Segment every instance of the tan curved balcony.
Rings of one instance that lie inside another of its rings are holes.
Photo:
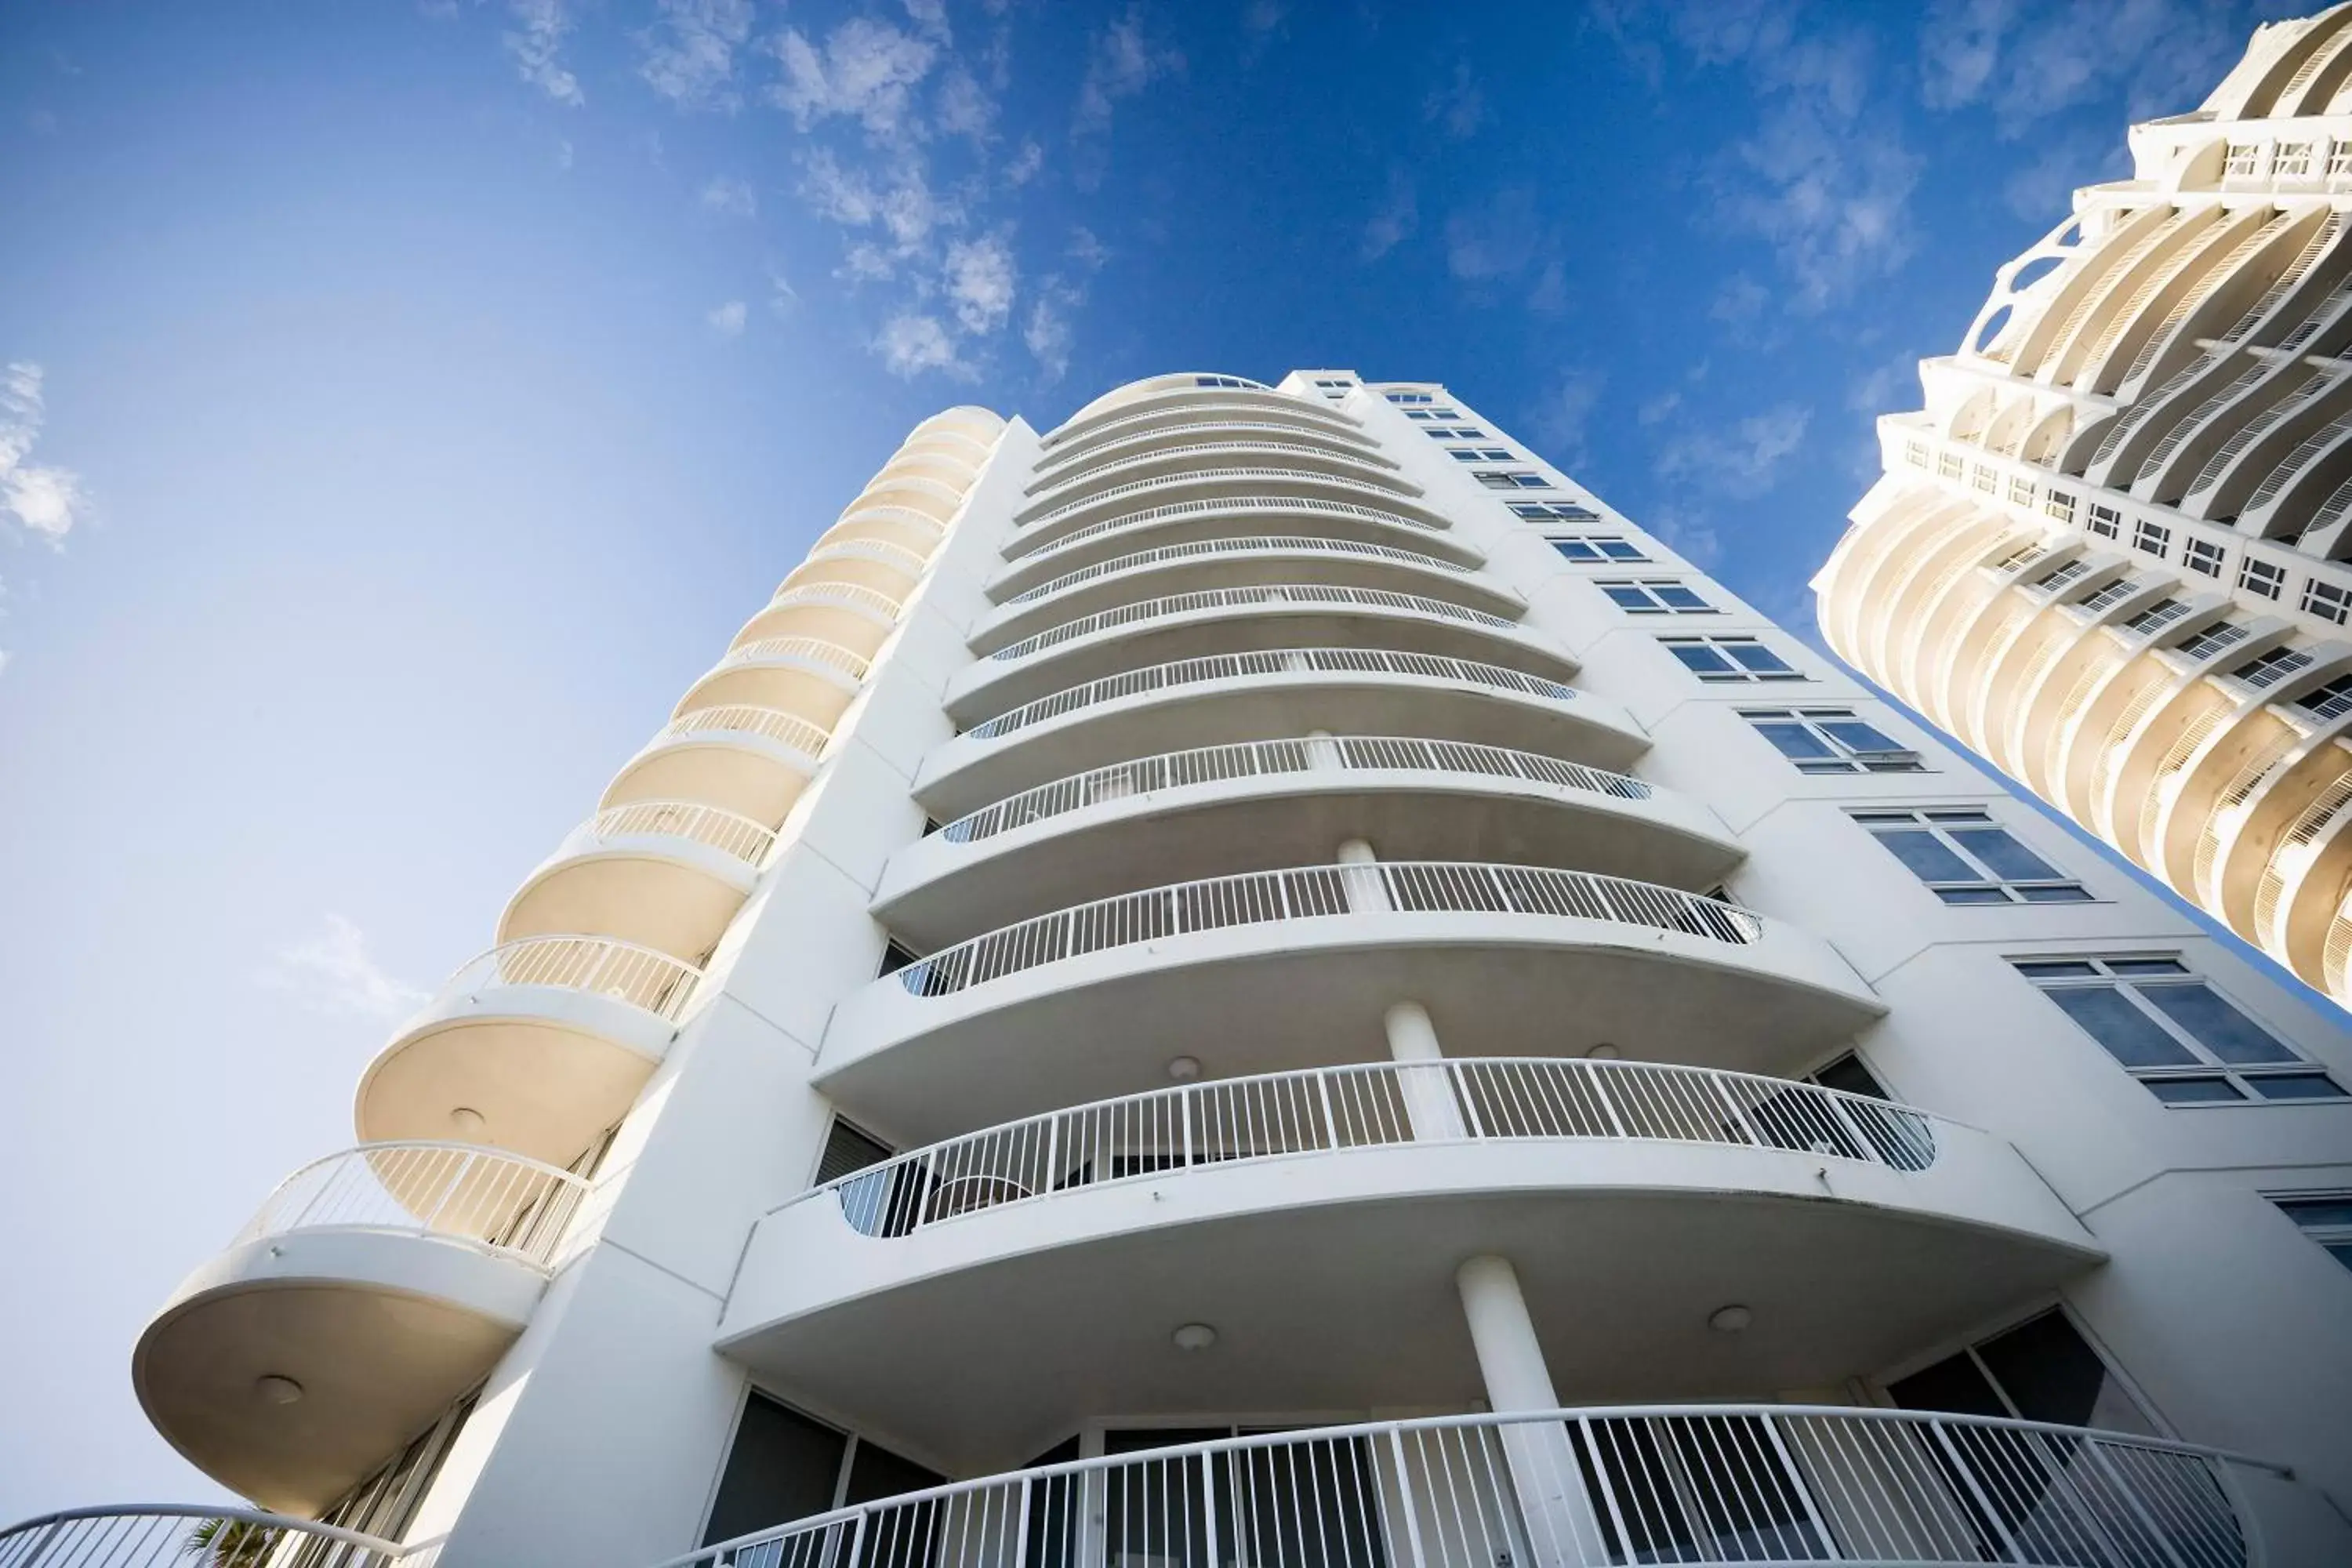
[[[133,1384],[151,1422],[177,1450],[215,1479],[268,1508],[310,1512],[325,1508],[392,1457],[486,1375],[524,1327],[589,1189],[585,1181],[558,1167],[492,1150],[451,1143],[401,1142],[363,1145],[310,1164],[289,1178],[225,1251],[192,1273],[142,1334],[133,1359]]]
[[[1519,626],[1510,619],[1424,595],[1372,588],[1286,583],[1172,595],[1070,619],[997,649],[951,677],[942,704],[958,723],[970,723],[1071,686],[1151,665],[1222,653],[1258,652],[1300,646],[1378,647],[1497,664],[1549,678],[1572,675],[1576,663],[1546,634]]]
[[[512,898],[499,925],[501,943],[529,936],[584,931],[614,936],[697,963],[708,953],[756,882],[774,845],[775,831],[766,824],[722,807],[685,800],[637,800],[604,809],[575,830]]]
[[[870,660],[895,626],[904,602],[896,595],[853,584],[814,583],[781,592],[743,626],[730,645],[730,651],[778,637],[797,637],[834,643]]]
[[[816,546],[777,588],[779,596],[804,586],[830,584],[866,587],[898,603],[922,576],[928,565],[928,555],[890,542],[870,540],[840,540]]]
[[[1332,408],[1278,394],[1249,394],[1174,401],[1161,400],[1097,422],[1077,435],[1050,434],[1044,438],[1038,463],[1043,469],[1110,444],[1143,438],[1181,440],[1196,429],[1213,429],[1233,424],[1300,432],[1320,438],[1335,438],[1360,447],[1377,446],[1355,420]]]
[[[670,1045],[699,987],[701,971],[664,952],[601,936],[562,935],[513,942],[467,961],[371,1063],[356,1092],[355,1121],[360,1138],[371,1142],[459,1137],[556,1164],[569,1164],[625,1114]]]
[[[1424,492],[1418,484],[1402,477],[1395,462],[1382,454],[1341,443],[1293,439],[1282,434],[1244,432],[1237,435],[1167,444],[1142,452],[1099,449],[1071,468],[1042,475],[1025,489],[1031,502],[1014,514],[1016,523],[1025,523],[1084,503],[1090,497],[1138,483],[1217,468],[1257,465],[1319,475],[1415,497]]]
[[[978,470],[993,452],[994,437],[985,438],[947,426],[919,426],[899,446],[898,453],[907,455],[937,454],[952,458],[971,470]]]
[[[918,424],[910,439],[934,430],[950,430],[961,433],[992,449],[1005,426],[1005,420],[992,410],[977,405],[957,405],[929,416]]]
[[[845,511],[817,541],[812,552],[851,540],[866,540],[892,544],[927,559],[944,533],[944,526],[922,511],[885,504],[853,508]]]
[[[656,799],[688,800],[718,806],[757,821],[781,823],[824,757],[831,741],[828,731],[791,712],[752,705],[722,705],[698,709],[675,719],[617,773],[600,804],[605,808]]]
[[[1254,531],[1286,536],[1349,541],[1432,554],[1461,567],[1482,565],[1486,556],[1468,542],[1447,535],[1450,525],[1432,513],[1311,496],[1251,494],[1233,498],[1175,502],[1123,510],[1064,534],[1042,548],[1030,549],[1017,537],[1003,547],[1011,562],[992,579],[987,590],[1000,604],[1060,576],[1145,549],[1232,538]]]
[[[944,527],[961,508],[965,492],[963,488],[924,475],[904,474],[900,475],[877,475],[845,510],[845,515],[885,506],[919,512]]]
[[[415,1559],[407,1548],[379,1537],[262,1510],[211,1505],[134,1504],[68,1510],[39,1515],[0,1531],[0,1563],[8,1568],[33,1568],[37,1564],[105,1564],[107,1568],[188,1568],[200,1553],[211,1552],[222,1568],[285,1563],[329,1568],[393,1568]]]
[[[1454,1049],[1479,1054],[1580,1055],[1601,1044],[1643,1058],[1770,1070],[1822,1055],[1884,1012],[1873,993],[1833,950],[1801,930],[1683,890],[1553,868],[1386,860],[1374,865],[1314,865],[1177,884],[1084,903],[972,938],[878,979],[838,1005],[820,1055],[818,1083],[835,1100],[909,1138],[940,1133],[935,1118],[1007,1119],[1038,1110],[1036,1099],[1121,1093],[1162,1079],[1169,1061],[1189,1056],[1211,1077],[1357,1059],[1380,1047],[1385,1009],[1407,1000],[1425,1006]]]
[[[719,1331],[721,1348],[846,1415],[982,1463],[1004,1432],[1047,1433],[1098,1410],[1430,1408],[1466,1404],[1481,1392],[1465,1336],[1437,1330],[1461,1259],[1489,1251],[1514,1258],[1555,1385],[1569,1398],[1694,1397],[1762,1384],[1832,1387],[2015,1309],[2102,1259],[2094,1240],[2013,1147],[1990,1134],[1909,1108],[1779,1079],[1634,1062],[1452,1058],[1429,1064],[1362,1064],[1196,1083],[1066,1109],[932,1144],[805,1194],[757,1226]],[[1181,1322],[1211,1323],[1229,1354],[1171,1355],[1167,1335]],[[1707,1327],[1726,1301],[1749,1308],[1750,1327],[1734,1338]]]
[[[704,708],[737,705],[774,709],[830,730],[859,690],[870,667],[867,658],[846,647],[818,637],[778,637],[740,643],[691,687],[676,710],[678,718]]]
[[[1389,510],[1412,510],[1430,516],[1434,509],[1412,505],[1423,492],[1418,485],[1390,476],[1327,473],[1294,461],[1259,460],[1194,466],[1094,489],[1080,499],[1057,504],[1034,506],[1015,516],[1021,529],[1003,549],[1008,558],[1062,541],[1083,528],[1111,516],[1186,500],[1230,500],[1264,494],[1316,496]]]
[[[1377,443],[1356,428],[1305,419],[1275,419],[1257,410],[1228,405],[1219,410],[1190,409],[1181,416],[1147,415],[1116,427],[1106,427],[1088,441],[1043,453],[1037,466],[1039,477],[1024,492],[1034,495],[1066,479],[1107,465],[1164,454],[1172,448],[1207,442],[1269,441],[1316,447],[1339,458],[1359,458],[1395,467],[1378,456]]]
[[[917,779],[916,795],[934,816],[959,816],[1027,788],[1165,749],[1296,738],[1323,728],[1397,733],[1537,751],[1601,768],[1622,769],[1649,748],[1648,737],[1624,710],[1551,679],[1479,661],[1396,649],[1301,647],[1175,660],[1074,685],[996,714],[930,751]]]
[[[1035,914],[1057,901],[1109,896],[1126,889],[1314,861],[1343,840],[1365,839],[1399,859],[1509,861],[1571,868],[1684,888],[1711,887],[1744,857],[1731,830],[1704,805],[1637,779],[1538,753],[1453,742],[1396,737],[1339,736],[1244,742],[1125,761],[1022,792],[954,820],[891,858],[873,910],[902,942],[929,949]]]
[[[1526,602],[1514,591],[1465,567],[1427,553],[1348,540],[1282,535],[1245,535],[1158,546],[1066,572],[1014,596],[974,628],[969,642],[974,653],[987,654],[1074,618],[1185,591],[1300,584],[1360,587],[1417,594],[1511,618],[1525,613]]]
[[[936,452],[901,450],[886,462],[869,485],[869,489],[907,480],[930,481],[956,493],[960,500],[969,490],[976,474],[976,466],[962,458]]]

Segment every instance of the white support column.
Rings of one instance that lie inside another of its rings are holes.
[[[1575,1456],[1574,1440],[1564,1424],[1530,1422],[1499,1426],[1496,1431],[1517,1495],[1537,1568],[1608,1562],[1606,1543]],[[1556,1409],[1559,1404],[1512,1263],[1501,1255],[1485,1254],[1467,1258],[1457,1269],[1457,1286],[1491,1409],[1498,1414]]]
[[[1393,908],[1376,867],[1378,858],[1370,844],[1364,839],[1348,839],[1338,847],[1337,862],[1348,870],[1342,872],[1342,881],[1347,892],[1349,909],[1354,911],[1385,911]]]
[[[1337,771],[1342,767],[1343,757],[1336,738],[1328,731],[1317,730],[1308,732],[1306,748],[1310,767],[1318,771]],[[1350,840],[1350,844],[1359,844],[1361,840]],[[1367,853],[1369,858],[1369,846],[1365,846]]]
[[[1392,1005],[1384,1015],[1384,1027],[1392,1059],[1401,1063],[1441,1064],[1411,1069],[1398,1075],[1415,1141],[1464,1137],[1467,1129],[1433,1023],[1424,1006],[1408,1000]]]

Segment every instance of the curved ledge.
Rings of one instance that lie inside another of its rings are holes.
[[[757,821],[781,821],[821,761],[831,741],[826,730],[791,712],[755,705],[725,705],[698,709],[674,720],[619,771],[599,805],[604,808],[641,801],[685,799],[713,805]]]
[[[836,1009],[819,1056],[817,1082],[835,1100],[910,1138],[938,1133],[937,1119],[1009,1120],[1039,1109],[1035,1098],[1105,1097],[1155,1080],[1181,1055],[1218,1077],[1354,1058],[1381,1039],[1384,1010],[1406,1000],[1423,1005],[1461,1052],[1578,1056],[1602,1043],[1641,1058],[1772,1071],[1821,1053],[1885,1012],[1869,987],[1828,945],[1793,927],[1680,890],[1547,868],[1451,862],[1387,862],[1253,873],[1140,891],[1063,910],[960,943],[853,992]]]
[[[1319,445],[1338,456],[1370,456],[1378,453],[1378,444],[1357,429],[1302,419],[1276,419],[1268,411],[1242,405],[1194,406],[1180,417],[1164,411],[1133,416],[1101,427],[1088,442],[1042,453],[1036,467],[1040,477],[1024,493],[1030,493],[1087,467],[1130,458],[1204,439],[1260,438]]]
[[[741,644],[698,680],[678,703],[673,717],[681,717],[703,708],[740,704],[778,709],[830,728],[857,693],[870,667],[867,658],[837,643],[809,637],[781,637]]]
[[[1417,503],[1418,490],[1381,486],[1303,468],[1262,465],[1193,468],[1131,481],[1035,513],[1000,548],[1007,559],[1016,559],[1061,542],[1114,517],[1180,504],[1227,505],[1257,495],[1288,495],[1327,500],[1376,510],[1416,515],[1434,530],[1450,529],[1450,521],[1433,508]]]
[[[605,809],[573,831],[512,897],[498,926],[501,943],[530,936],[583,931],[610,936],[698,963],[754,886],[775,841],[774,831],[759,821],[719,806],[680,800],[639,800]]]
[[[1249,742],[1162,754],[1074,775],[990,804],[901,850],[887,866],[873,910],[903,941],[929,949],[1040,912],[1039,890],[1061,901],[1108,896],[1122,889],[1310,861],[1351,837],[1377,844],[1399,859],[1514,861],[1581,869],[1688,889],[1715,884],[1745,855],[1730,830],[1706,806],[1638,780],[1538,754],[1459,742],[1394,737],[1326,737]]]
[[[896,624],[903,605],[898,596],[856,584],[814,583],[781,592],[743,626],[730,645],[730,653],[765,640],[793,636],[848,647],[868,659]]]
[[[1172,503],[1120,512],[1067,533],[1045,548],[1024,552],[1016,539],[1004,547],[1010,562],[986,585],[990,596],[1000,604],[1063,575],[1149,548],[1167,547],[1231,538],[1258,526],[1288,536],[1366,543],[1430,554],[1455,566],[1476,567],[1486,559],[1476,548],[1446,533],[1447,523],[1423,519],[1402,510],[1305,496],[1249,495],[1230,499]]]
[[[1013,515],[1018,527],[1084,503],[1093,496],[1157,478],[1181,476],[1222,467],[1281,467],[1307,474],[1319,474],[1410,497],[1425,494],[1422,487],[1401,474],[1395,462],[1376,450],[1265,436],[1186,441],[1139,453],[1127,454],[1041,476],[1024,492],[1034,499]]]

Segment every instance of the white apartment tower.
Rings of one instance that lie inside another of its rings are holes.
[[[2352,1005],[2352,5],[2267,27],[2199,110],[2132,127],[2133,178],[2079,190],[2068,220],[2001,270],[1958,353],[1922,363],[1926,408],[1879,421],[1885,476],[1853,511],[1855,524],[1817,579],[1823,630],[1842,657],[2315,987]]]
[[[1229,374],[1159,375],[1108,393],[1047,434],[966,407],[920,424],[506,909],[492,946],[384,1047],[358,1086],[355,1147],[296,1173],[154,1316],[131,1370],[158,1430],[253,1510],[139,1505],[45,1517],[0,1533],[0,1568],[187,1563],[614,1568],[1550,1568],[1623,1563],[1994,1562],[2179,1568],[2352,1562],[2352,1047],[2342,1033],[1439,385],[1307,370],[1271,386]]]

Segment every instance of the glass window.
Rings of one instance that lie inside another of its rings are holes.
[[[1888,1393],[1902,1408],[2021,1419],[2156,1436],[2154,1425],[2063,1310],[2053,1308],[1886,1386]]]
[[[2087,902],[2091,896],[2079,882],[2069,879],[1979,810],[1872,810],[1851,814],[1943,901],[1958,905]]]
[[[2352,1270],[2352,1193],[2303,1196],[2273,1196],[2271,1201],[2309,1237],[2345,1267]]]
[[[1688,668],[1705,679],[1718,680],[1744,680],[1747,675],[1727,655],[1706,639],[1686,638],[1683,639],[1663,639],[1669,651]]]
[[[2197,632],[2182,641],[2175,651],[2192,659],[2200,661],[2244,638],[2248,634],[2247,627],[2242,624],[2224,620]]]
[[[2132,542],[2133,548],[2161,557],[2167,553],[2170,539],[2170,530],[2144,518],[2135,522]]]
[[[2346,1092],[2326,1072],[2312,1065],[2172,955],[2119,955],[2061,961],[2012,960],[2012,964],[2157,1097],[2168,1105],[2278,1103],[2347,1100]]]
[[[1549,488],[1549,481],[1533,472],[1503,470],[1474,470],[1474,477],[1488,488],[1501,489],[1538,489]]]
[[[1754,637],[1719,636],[1661,637],[1660,642],[1690,670],[1707,681],[1748,683],[1769,680],[1802,680],[1806,677]]]
[[[2321,720],[2330,720],[2352,710],[2352,673],[2339,677],[2294,699],[2291,706],[2304,710]]]
[[[2275,600],[2279,597],[2285,579],[2284,567],[2249,558],[2242,563],[2239,577],[2239,586],[2263,597]]]
[[[1850,709],[1800,709],[1796,710],[1740,710],[1740,716],[1805,773],[1822,773],[1871,772],[1925,772],[1920,756],[1855,716]]]
[[[1648,579],[1637,581],[1600,581],[1595,584],[1620,607],[1633,614],[1680,614],[1714,613],[1714,607],[1685,585],[1674,579]]]
[[[2166,626],[2188,613],[2189,606],[2181,601],[2168,597],[2135,614],[2125,621],[2124,627],[2143,637],[2150,637]]]
[[[2352,617],[2352,587],[2325,582],[2315,576],[2306,581],[2302,605],[2305,611],[2336,625],[2343,625]]]
[[[2293,672],[2312,663],[2314,656],[2299,649],[2281,647],[2272,649],[2230,670],[2229,679],[2256,690],[2266,688]]]
[[[731,1444],[704,1538],[706,1544],[833,1510],[846,1447],[845,1435],[813,1420],[755,1391],[749,1396]]]
[[[2201,539],[2190,539],[2184,547],[2184,563],[2189,569],[2210,577],[2219,578],[2222,575],[2225,554],[2224,548],[2218,542]]]

